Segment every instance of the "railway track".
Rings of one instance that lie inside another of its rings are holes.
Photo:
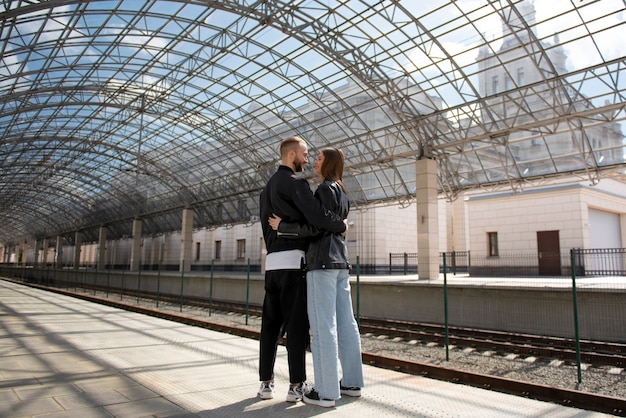
[[[449,327],[446,332],[445,326],[368,318],[362,318],[360,326],[362,332],[377,335],[388,335],[392,338],[402,338],[408,340],[415,340],[425,343],[434,342],[442,346],[446,344],[453,345],[462,349],[471,348],[481,351],[490,351],[499,354],[507,355],[512,353],[524,356],[532,356],[548,360],[558,360],[572,362],[577,362],[577,353],[575,341],[569,339],[525,334],[520,334],[455,327]],[[626,364],[626,344],[591,341],[580,341],[580,360],[588,365],[622,367]]]
[[[361,317],[359,325],[362,334],[371,334],[377,336],[386,336],[390,339],[399,338],[409,341],[413,340],[423,343],[436,343],[442,347],[448,344],[461,349],[471,348],[481,351],[488,351],[504,355],[516,354],[522,356],[532,356],[550,361],[557,360],[575,363],[578,355],[575,341],[571,339],[534,335],[455,327],[446,328],[441,325]],[[624,367],[626,363],[626,344],[583,340],[580,344],[580,360],[588,366],[599,366]],[[229,302],[214,301],[210,304],[205,300],[199,298],[194,300],[185,300],[185,304],[220,311],[261,316],[262,310],[261,306]],[[177,299],[171,298],[167,302],[177,303]]]
[[[361,318],[360,324],[361,332],[375,335],[419,341],[425,343],[450,344],[505,353],[517,353],[523,355],[544,356],[548,358],[572,360],[572,341],[531,335],[514,334],[459,328],[451,328],[446,331],[442,326],[366,318]],[[363,362],[369,365],[487,389],[578,408],[626,417],[626,399],[607,396],[507,379],[494,376],[468,372],[439,366],[384,356],[374,353],[363,352]],[[259,339],[259,332],[248,328],[222,324],[181,314],[177,314],[128,302],[134,298],[145,298],[147,295],[129,295],[125,293],[126,302],[110,297],[105,298],[80,292],[21,282],[18,283],[156,317],[252,339]],[[587,351],[580,357],[593,364],[623,365],[626,360],[626,347],[621,344],[607,344],[588,341],[580,344]],[[261,306],[234,303],[210,302],[201,299],[193,300],[186,298],[184,304],[204,309],[257,316],[261,315]],[[183,303],[179,299],[160,297],[162,302],[170,304]]]

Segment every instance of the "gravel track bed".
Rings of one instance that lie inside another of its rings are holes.
[[[545,360],[502,355],[488,352],[469,351],[452,348],[449,349],[449,360],[446,361],[445,348],[440,346],[435,347],[403,341],[383,339],[376,336],[362,335],[362,351],[370,353],[469,372],[565,389],[575,390],[607,396],[626,399],[626,374],[624,370],[607,367],[589,367],[582,371],[582,382],[578,384],[578,373],[576,365],[563,362],[549,362]]]

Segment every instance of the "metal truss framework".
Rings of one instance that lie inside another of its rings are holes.
[[[531,2],[510,0],[473,1],[355,0],[344,1],[76,0],[0,0],[0,243],[84,231],[86,240],[96,241],[98,228],[105,224],[112,239],[129,233],[132,219],[144,218],[143,234],[156,234],[180,229],[182,208],[194,208],[197,228],[252,222],[258,210],[258,194],[277,166],[279,141],[290,134],[301,135],[314,150],[327,146],[342,147],[347,157],[345,181],[356,206],[407,202],[415,195],[415,160],[422,158],[437,159],[440,192],[451,200],[465,190],[518,190],[566,178],[596,182],[605,177],[621,178],[624,174],[624,143],[620,124],[626,117],[626,51],[623,40],[626,18],[625,0]]]

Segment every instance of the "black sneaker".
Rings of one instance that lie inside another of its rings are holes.
[[[330,399],[326,399],[320,398],[319,393],[314,389],[309,392],[303,394],[302,401],[307,404],[310,404],[328,408],[335,406],[335,400]]]
[[[361,388],[359,387],[354,386],[350,387],[343,386],[340,381],[340,393],[343,395],[354,397],[360,397],[361,395]]]

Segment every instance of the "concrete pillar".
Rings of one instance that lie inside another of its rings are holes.
[[[421,280],[431,280],[439,278],[439,233],[438,210],[437,173],[437,164],[435,160],[431,159],[421,159],[416,162],[416,195],[418,246],[418,278]]]
[[[138,271],[141,267],[142,225],[142,219],[134,219],[132,226],[132,241],[131,246],[130,269],[132,271]]]
[[[25,267],[27,263],[28,244],[26,240],[22,243],[21,250],[21,263],[22,267]]]
[[[106,268],[106,250],[107,230],[105,226],[100,226],[99,231],[98,248],[97,265],[97,269],[102,269]]]
[[[161,238],[157,238],[154,234],[151,238],[150,258],[150,262],[151,268],[160,264],[160,256],[159,258],[161,243]]]
[[[47,266],[48,260],[48,254],[49,242],[49,238],[44,238],[43,241],[43,247],[42,260],[42,264],[44,267]]]
[[[56,245],[55,258],[54,262],[55,266],[61,268],[63,263],[63,252],[62,248],[63,242],[62,236],[58,235],[56,239]]]
[[[179,271],[190,271],[191,269],[192,250],[193,240],[193,209],[183,209],[182,217],[181,238],[181,251],[180,256]]]
[[[40,240],[35,239],[34,254],[33,268],[34,267],[38,267],[40,263],[40,260],[41,252],[39,248]]]
[[[75,234],[75,244],[73,262],[73,267],[74,269],[78,269],[80,264],[80,256],[83,237],[83,234],[79,231],[78,230]]]

